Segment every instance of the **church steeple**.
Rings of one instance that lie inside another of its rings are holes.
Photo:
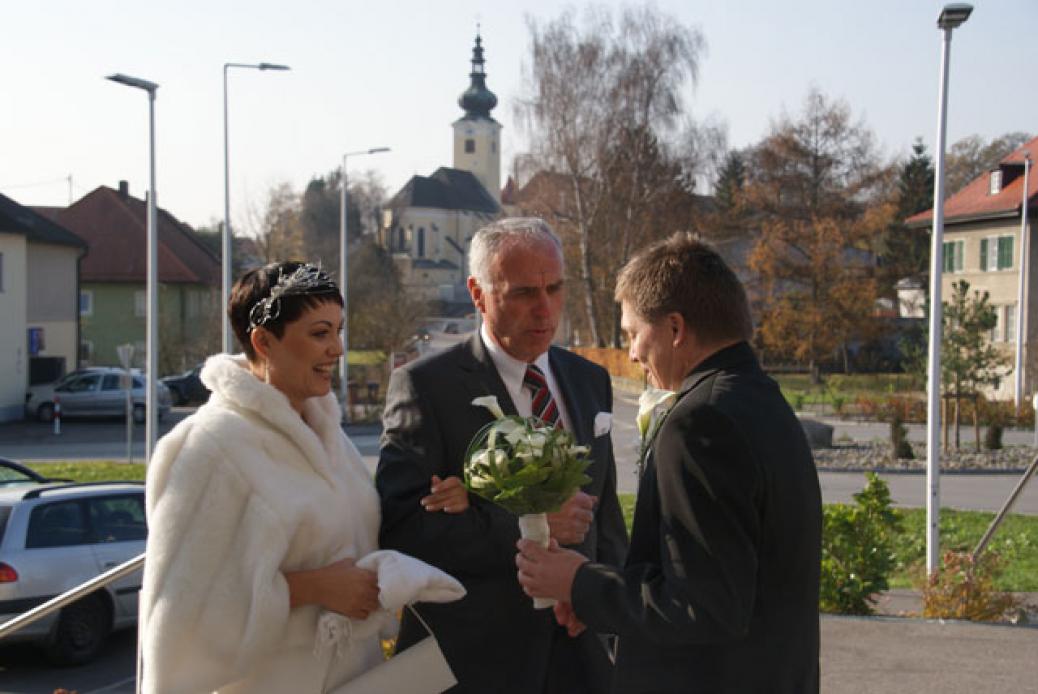
[[[477,31],[471,59],[470,86],[460,96],[458,102],[460,107],[465,110],[465,117],[472,119],[486,118],[491,119],[490,112],[497,104],[497,96],[486,87],[486,74],[484,68],[485,63],[481,37]]]
[[[500,202],[500,133],[502,126],[489,113],[497,104],[497,97],[487,89],[482,40],[477,27],[477,33],[471,59],[470,86],[458,99],[458,103],[464,110],[464,115],[453,123],[454,137],[454,168],[471,172],[494,199]]]

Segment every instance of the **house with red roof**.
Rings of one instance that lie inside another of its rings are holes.
[[[146,201],[130,196],[126,181],[121,181],[118,190],[102,185],[66,208],[45,210],[56,221],[87,242],[88,250],[80,265],[79,313],[80,323],[80,365],[118,365],[117,345],[135,344],[135,366],[143,366],[145,353],[147,207]],[[188,368],[220,348],[220,299],[221,269],[219,260],[196,236],[191,228],[160,207],[157,212],[159,303],[159,373],[164,374]]]
[[[1003,346],[1008,355],[1015,351],[1016,322],[1023,316],[1024,344],[1024,393],[1034,393],[1038,387],[1038,250],[1031,235],[1038,195],[1038,173],[1034,170],[1033,161],[1038,158],[1038,136],[1002,159],[997,166],[946,199],[944,209],[942,296],[950,296],[952,284],[963,279],[969,282],[971,289],[987,291],[998,316],[998,323],[991,335],[991,340]],[[1026,192],[1026,231],[1028,244],[1021,244],[1021,224],[1024,201],[1024,163],[1027,155],[1033,159]],[[932,226],[932,209],[910,217],[906,222],[910,228]],[[1005,378],[995,392],[995,398],[1013,397],[1013,378]],[[1022,280],[1025,286],[1023,311],[1017,307],[1019,284]],[[1021,247],[1027,245],[1027,264],[1021,277]]]

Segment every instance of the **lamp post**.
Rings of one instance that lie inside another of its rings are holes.
[[[973,9],[969,4],[955,4],[945,5],[936,22],[943,33],[939,88],[939,106],[937,130],[935,180],[930,275],[930,301],[927,390],[928,396],[927,441],[927,547],[926,568],[929,576],[939,567],[939,442],[941,386],[940,379],[940,352],[943,309],[941,293],[943,262],[943,244],[945,164],[948,72],[952,31],[968,19]]]
[[[1023,358],[1023,347],[1025,336],[1025,320],[1027,316],[1025,290],[1025,286],[1029,281],[1029,263],[1030,243],[1027,231],[1027,217],[1029,178],[1029,172],[1031,164],[1030,152],[1024,151],[1024,168],[1019,251],[1020,255],[1018,289],[1015,330],[1014,397],[1015,408],[1019,410],[1023,394],[1024,369]]]
[[[146,289],[147,301],[146,324],[146,442],[145,464],[149,463],[157,436],[157,413],[158,407],[156,386],[157,378],[158,350],[157,330],[158,322],[157,240],[156,219],[155,129],[154,106],[158,84],[119,73],[108,76],[109,80],[146,91],[149,99],[149,174],[150,178],[147,211],[146,254]]]
[[[232,352],[232,332],[226,310],[229,301],[232,272],[232,237],[229,207],[229,139],[228,116],[228,69],[233,68],[257,69],[262,71],[271,70],[285,71],[290,69],[288,66],[264,62],[256,64],[236,63],[231,62],[223,65],[224,144],[225,184],[225,218],[221,236],[222,248],[222,300],[220,313],[222,317],[222,350],[226,353]]]
[[[344,300],[343,313],[344,318],[343,329],[343,352],[340,358],[339,368],[340,378],[340,394],[343,405],[343,422],[348,423],[350,419],[348,392],[348,306],[349,298],[347,290],[348,270],[347,209],[347,159],[351,156],[367,155],[387,152],[391,149],[387,147],[378,147],[365,150],[361,150],[345,153],[342,158],[340,209],[340,285]]]

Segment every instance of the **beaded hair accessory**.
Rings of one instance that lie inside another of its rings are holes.
[[[282,297],[308,295],[335,294],[339,292],[338,286],[325,272],[315,265],[303,264],[294,271],[287,274],[280,269],[278,279],[267,297],[259,300],[251,309],[249,315],[249,332],[259,326],[263,326],[280,317]]]

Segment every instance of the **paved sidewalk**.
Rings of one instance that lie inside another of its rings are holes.
[[[825,694],[891,694],[901,692],[916,694],[1005,694],[1038,691],[1038,628],[981,624],[965,622],[876,617],[862,618],[824,615],[821,624],[821,691]]]

